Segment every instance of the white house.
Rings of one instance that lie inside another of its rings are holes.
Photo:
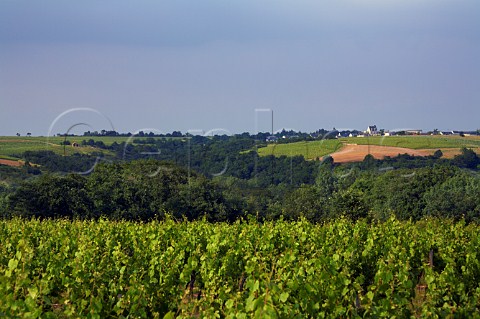
[[[271,135],[273,136],[269,136],[266,138],[266,142],[276,142],[278,141],[278,137]]]
[[[371,125],[370,127],[369,125],[365,133],[369,135],[378,135],[378,131],[376,125]]]

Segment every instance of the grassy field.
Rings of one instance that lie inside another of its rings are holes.
[[[64,154],[64,146],[59,144],[65,139],[60,137],[53,137],[48,140],[44,137],[0,137],[0,158],[9,159],[18,159],[26,151],[35,151],[48,150],[53,151],[58,154]],[[91,147],[84,147],[74,148],[68,144],[65,148],[66,155],[70,155],[74,153],[90,153],[98,150]]]
[[[391,136],[389,137],[375,136],[373,137],[366,137],[344,138],[335,140],[304,141],[285,144],[270,144],[265,147],[259,148],[258,152],[260,156],[274,155],[275,156],[292,156],[301,155],[308,159],[312,159],[336,152],[341,149],[344,144],[372,145],[407,148],[416,150],[427,149],[458,150],[464,147],[471,148],[478,150],[480,147],[480,136],[471,136],[467,137],[453,136]]]
[[[16,138],[10,137],[0,137],[0,156],[3,158],[12,159],[19,158],[22,153],[26,151],[51,150],[55,151],[57,153],[63,153],[63,148],[61,145],[53,143],[47,144],[46,139],[21,137]]]
[[[301,155],[308,159],[315,159],[334,152],[339,150],[342,146],[342,143],[338,140],[321,140],[317,141],[309,141],[311,142],[304,141],[292,143],[284,144],[270,144],[265,147],[259,148],[258,152],[260,156],[274,155],[275,156],[297,156]]]
[[[86,154],[100,151],[105,152],[107,151],[88,146],[75,148],[70,145],[64,146],[60,144],[66,139],[63,137],[29,137],[5,136],[0,138],[0,158],[5,159],[17,160],[26,151],[37,151],[46,150],[53,151],[58,154],[62,154],[71,155],[75,153],[79,153]],[[107,146],[112,144],[115,142],[120,143],[128,141],[129,137],[99,136],[101,137],[78,136],[66,138],[72,143],[76,142],[80,144],[84,140],[92,139],[96,141],[102,141]],[[136,139],[147,139],[144,137],[133,137],[132,142]]]

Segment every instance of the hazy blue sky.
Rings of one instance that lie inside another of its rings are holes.
[[[31,132],[35,135],[46,135],[55,117],[72,108],[93,108],[109,118],[116,130],[124,132],[152,128],[165,132],[223,128],[235,133],[255,130],[255,109],[273,108],[275,113],[275,129],[288,128],[304,131],[335,127],[365,129],[370,123],[388,129],[409,128],[480,129],[480,0],[389,0],[203,1],[186,0],[164,1],[42,1],[0,0],[0,135]],[[90,124],[78,126],[76,131],[109,129],[109,122],[95,111],[74,111],[59,119],[53,127],[55,134],[79,122]],[[270,129],[269,118],[265,112],[259,112],[256,127],[262,131]]]

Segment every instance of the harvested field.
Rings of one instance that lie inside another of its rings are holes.
[[[423,149],[416,150],[407,148],[397,147],[382,146],[372,145],[366,145],[346,144],[340,151],[330,154],[333,158],[335,162],[339,163],[356,162],[363,161],[366,155],[370,154],[377,159],[382,159],[386,156],[394,157],[400,154],[407,154],[415,156],[424,156],[431,155],[436,151],[432,149]]]
[[[20,167],[24,165],[25,164],[21,161],[10,160],[4,159],[0,159],[0,165],[5,165],[15,167]]]

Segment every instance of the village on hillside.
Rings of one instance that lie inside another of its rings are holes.
[[[323,129],[317,131],[309,134],[292,131],[287,131],[283,130],[276,133],[272,132],[272,134],[266,137],[266,142],[276,142],[280,139],[302,139],[309,138],[318,139],[325,138],[332,139],[337,138],[358,137],[358,138],[374,136],[386,136],[384,137],[393,136],[459,136],[463,137],[480,135],[480,129],[473,131],[454,130],[446,131],[435,129],[431,131],[425,131],[421,129],[408,129],[394,130],[380,129],[375,125],[368,125],[366,129],[362,131],[360,130],[338,130],[334,128],[330,131]]]

